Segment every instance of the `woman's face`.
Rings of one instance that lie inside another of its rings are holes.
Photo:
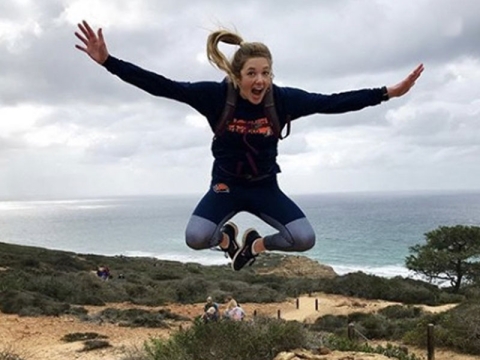
[[[272,83],[272,75],[270,63],[267,58],[260,57],[252,58],[246,61],[240,73],[239,85],[240,91],[240,96],[254,104],[260,104],[264,98],[265,94],[269,89]]]

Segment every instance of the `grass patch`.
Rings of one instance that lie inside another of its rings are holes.
[[[80,350],[78,351],[82,352],[85,352],[99,349],[111,347],[111,345],[108,341],[102,340],[88,340],[84,342],[84,347]]]
[[[65,342],[75,342],[91,340],[98,339],[104,339],[108,338],[107,336],[92,332],[88,332],[84,333],[70,333],[63,336],[61,340]]]
[[[309,336],[303,325],[299,323],[259,317],[253,322],[245,322],[223,321],[205,324],[197,320],[191,328],[174,333],[168,340],[158,339],[152,339],[147,343],[145,348],[148,359],[163,360],[187,360],[204,359],[227,360],[260,360],[273,359],[279,352],[293,349],[307,347]]]

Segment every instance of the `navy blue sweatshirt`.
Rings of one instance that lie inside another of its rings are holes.
[[[272,132],[265,115],[263,103],[255,105],[239,96],[238,97],[233,120],[222,135],[214,137],[211,148],[214,159],[212,174],[212,182],[229,181],[248,181],[254,178],[260,178],[280,172],[280,168],[276,162],[278,139]],[[213,132],[226,103],[227,83],[207,81],[197,82],[181,82],[172,80],[111,56],[109,56],[104,65],[108,71],[125,81],[153,95],[186,103],[206,117]],[[299,89],[273,85],[274,100],[281,127],[285,127],[288,116],[292,120],[318,113],[331,114],[348,112],[379,104],[382,100],[383,94],[381,88],[357,90],[327,95],[307,92]]]

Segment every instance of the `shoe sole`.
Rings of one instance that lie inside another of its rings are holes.
[[[252,228],[248,228],[244,233],[244,234],[242,238],[242,245],[237,251],[233,259],[232,258],[231,266],[234,271],[239,271],[242,269],[237,270],[234,268],[234,264],[237,257],[242,251],[244,248],[246,244],[246,238],[248,234],[252,231],[256,231],[256,229]]]
[[[239,232],[238,228],[236,224],[232,222],[228,222],[225,226],[229,225],[233,227],[234,229],[234,238],[233,240],[237,246],[237,253],[239,248],[240,250],[240,246],[237,241],[237,239],[236,241]],[[232,262],[233,264],[233,260],[232,258]]]
[[[236,224],[232,222],[228,222],[225,226],[229,225],[233,227],[234,229],[234,235],[235,233],[234,237],[235,243],[236,241],[236,239],[238,235],[238,228]],[[237,244],[238,246],[238,243]]]

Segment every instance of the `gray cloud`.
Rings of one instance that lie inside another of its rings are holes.
[[[292,123],[292,135],[280,144],[281,181],[287,191],[330,191],[441,188],[478,188],[480,168],[476,161],[479,155],[480,57],[478,44],[480,3],[475,0],[454,3],[448,0],[368,1],[341,0],[333,2],[304,1],[279,5],[274,1],[232,3],[216,0],[201,1],[151,2],[145,0],[115,1],[41,0],[0,3],[0,195],[7,197],[56,197],[150,193],[203,192],[207,185],[211,166],[210,143],[212,136],[204,120],[186,105],[151,96],[123,83],[74,48],[76,23],[85,18],[95,27],[103,27],[110,52],[116,56],[174,79],[192,81],[208,79],[221,80],[224,75],[206,62],[205,45],[209,31],[221,26],[237,29],[247,41],[263,41],[271,48],[274,58],[275,81],[279,84],[323,93],[393,84],[401,80],[421,61],[427,68],[411,93],[383,105],[344,115],[315,115]],[[312,184],[309,188],[299,188],[299,182]]]

